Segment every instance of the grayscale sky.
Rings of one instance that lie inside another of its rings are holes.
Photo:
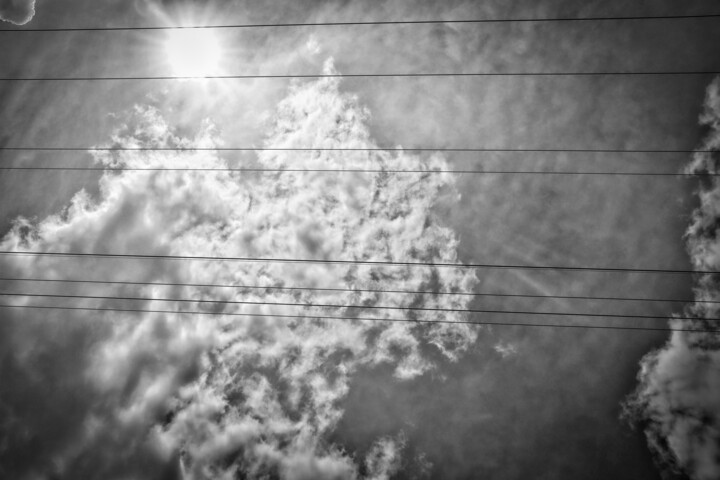
[[[389,478],[594,479],[712,479],[720,477],[720,344],[717,333],[662,332],[664,328],[716,330],[717,275],[692,275],[691,270],[720,271],[716,235],[720,198],[715,177],[612,175],[602,173],[718,173],[716,156],[676,152],[720,148],[720,87],[713,74],[675,75],[365,77],[204,79],[27,80],[32,78],[427,73],[720,72],[720,18],[538,22],[305,26],[192,30],[14,31],[34,29],[388,21],[656,16],[720,14],[720,7],[701,1],[349,1],[0,0],[0,56],[0,167],[94,167],[90,170],[0,170],[0,473],[0,477],[22,479]],[[164,256],[234,257],[682,270],[686,273],[613,272],[356,264],[170,260]],[[236,172],[227,168],[265,169],[485,170],[480,173]],[[222,171],[106,171],[102,169],[202,168]],[[20,251],[91,254],[87,256],[12,255]],[[571,299],[557,297],[622,297],[657,301]],[[577,150],[669,150],[634,154]],[[92,254],[150,255],[145,258],[98,258]],[[452,152],[463,148],[537,151]],[[207,148],[190,153],[162,149],[192,146]],[[92,147],[159,150],[102,152]],[[668,322],[673,315],[702,318]],[[645,327],[641,330],[582,328]],[[309,147],[341,150],[297,151]]]

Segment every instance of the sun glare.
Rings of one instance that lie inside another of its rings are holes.
[[[214,34],[211,30],[191,29],[172,30],[166,42],[166,51],[168,60],[174,75],[180,76],[201,77],[219,74],[219,67],[221,56],[221,47]]]

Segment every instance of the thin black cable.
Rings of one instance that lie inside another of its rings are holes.
[[[579,17],[515,18],[491,19],[439,20],[440,19],[418,20],[364,21],[310,22],[250,24],[203,25],[181,26],[147,26],[125,27],[88,27],[1,29],[0,32],[55,32],[102,31],[138,31],[161,30],[232,29],[265,28],[307,27],[350,26],[397,25],[440,24],[477,24],[500,23],[517,23],[568,22],[609,21],[668,20],[703,19],[719,18],[720,14],[696,14],[694,15],[625,16]]]
[[[458,170],[436,169],[345,169],[336,168],[314,169],[280,168],[220,168],[168,167],[68,167],[0,167],[0,171],[99,171],[108,172],[131,171],[168,171],[177,172],[181,171],[196,172],[243,172],[260,173],[281,172],[300,173],[304,172],[309,173],[408,173],[431,174],[456,174],[460,175],[475,174],[550,175],[556,175],[581,176],[585,175],[606,176],[652,176],[671,177],[720,176],[720,174],[706,172],[690,174],[678,172],[671,173],[667,172],[591,172],[569,171],[519,171],[497,170]]]
[[[316,308],[368,309],[457,313],[479,313],[510,314],[534,316],[547,316],[552,315],[557,316],[603,318],[620,318],[665,320],[669,316],[634,314],[617,314],[574,312],[560,312],[513,310],[483,309],[464,309],[433,307],[409,307],[373,305],[303,303],[291,302],[278,302],[231,300],[189,299],[177,298],[158,298],[115,296],[73,295],[63,294],[45,294],[9,292],[0,292],[0,296],[16,296],[36,298],[84,299],[93,300],[114,300],[170,302],[241,305],[263,305]],[[717,322],[720,318],[710,317],[711,318],[702,317],[680,316],[675,315],[671,317],[680,320],[697,320]]]
[[[203,80],[258,79],[283,79],[306,78],[310,79],[329,78],[397,78],[420,77],[580,77],[603,76],[675,76],[718,75],[720,71],[709,71],[616,71],[594,72],[478,72],[464,73],[460,72],[390,73],[357,73],[343,74],[339,73],[327,74],[275,74],[253,75],[249,74],[241,75],[149,76],[65,77],[2,77],[0,81],[6,82],[33,81],[54,82],[77,81],[134,81],[167,80]]]
[[[240,284],[236,285],[228,284],[209,284],[169,282],[148,282],[126,281],[94,280],[62,279],[48,279],[9,277],[0,277],[0,281],[25,282],[40,282],[86,284],[105,284],[143,286],[170,286],[212,288],[257,289],[261,290],[298,291],[322,291],[356,293],[381,293],[427,295],[469,296],[476,297],[496,297],[554,299],[570,299],[585,300],[663,302],[674,303],[699,303],[718,304],[720,301],[684,299],[670,299],[602,296],[573,296],[530,294],[511,294],[480,292],[459,292],[415,290],[371,289],[347,288],[286,286],[268,286]]]
[[[613,330],[679,332],[702,333],[720,333],[720,330],[640,327],[616,326],[584,325],[552,324],[539,324],[512,322],[501,322],[434,320],[427,320],[404,318],[389,319],[374,317],[327,316],[307,315],[238,313],[225,313],[197,311],[138,309],[128,309],[93,307],[73,307],[0,304],[0,308],[50,309],[61,310],[104,311],[139,313],[157,313],[180,314],[222,316],[256,317],[261,318],[283,318],[363,321],[412,323],[425,324],[453,324],[514,326],[529,327],[552,328],[596,329]]]
[[[34,256],[77,257],[84,258],[151,259],[178,260],[220,261],[233,261],[255,263],[298,263],[351,265],[404,266],[409,267],[424,266],[440,268],[476,268],[518,270],[546,270],[579,271],[610,273],[689,274],[718,274],[720,271],[710,270],[691,270],[679,269],[651,268],[564,266],[532,265],[468,263],[422,262],[379,261],[365,260],[315,259],[282,258],[270,257],[226,257],[204,256],[142,254],[87,253],[79,252],[49,252],[27,251],[12,251],[2,250],[0,255]]]
[[[70,151],[99,152],[128,151],[132,152],[161,151],[186,152],[205,151],[223,152],[228,151],[292,151],[310,152],[319,151],[377,151],[400,152],[408,151],[417,152],[456,152],[521,153],[646,153],[650,154],[659,153],[663,154],[686,153],[715,153],[719,150],[675,149],[601,149],[549,148],[453,148],[431,147],[381,147],[359,148],[288,147],[155,147],[56,147],[12,147],[0,146],[0,151]]]

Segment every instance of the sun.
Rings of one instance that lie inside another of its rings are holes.
[[[212,30],[204,29],[181,29],[170,31],[165,46],[168,61],[174,75],[186,77],[204,77],[219,74],[219,67],[222,53],[220,44]]]

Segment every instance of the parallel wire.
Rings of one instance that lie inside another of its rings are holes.
[[[0,29],[0,32],[75,32],[84,31],[88,32],[105,31],[135,31],[168,30],[226,29],[273,28],[300,27],[358,26],[387,25],[460,24],[526,23],[563,22],[611,21],[666,20],[705,19],[719,18],[720,14],[697,14],[691,15],[627,16],[577,17],[515,18],[485,19],[458,19],[442,20],[438,19],[420,20],[361,21],[311,22],[279,23],[207,25],[173,26],[147,26],[125,27],[87,27]]]
[[[592,325],[545,324],[512,322],[493,322],[461,320],[456,321],[446,320],[427,320],[404,318],[391,319],[374,317],[328,316],[306,315],[245,313],[225,313],[198,311],[176,310],[128,309],[93,307],[74,307],[0,304],[0,308],[44,309],[63,310],[98,311],[128,312],[135,313],[158,313],[242,317],[312,319],[361,321],[414,323],[421,324],[451,324],[512,326],[548,328],[621,330],[628,331],[651,331],[674,332],[703,333],[720,333],[720,330],[702,329],[641,327]]]
[[[272,257],[230,257],[175,255],[143,254],[94,253],[72,252],[9,251],[8,251],[9,250],[1,250],[0,255],[68,257],[110,259],[150,259],[212,261],[233,261],[255,263],[277,263],[322,264],[415,267],[457,268],[468,269],[477,268],[515,270],[543,270],[580,271],[610,273],[684,274],[720,274],[720,271],[712,270],[696,270],[657,268],[601,267],[502,264],[466,263],[424,262],[377,261],[369,260],[319,259],[282,258]]]
[[[502,170],[459,170],[437,169],[343,169],[337,168],[315,169],[280,168],[218,168],[152,167],[70,167],[63,166],[59,167],[0,167],[0,171],[99,171],[108,172],[131,171],[169,171],[176,172],[180,171],[197,172],[243,172],[260,173],[281,172],[300,173],[304,172],[309,173],[405,173],[432,174],[455,174],[459,175],[472,174],[490,175],[495,174],[530,175],[564,175],[581,176],[585,175],[606,176],[650,176],[673,177],[686,177],[690,178],[696,176],[713,177],[720,176],[720,173],[699,172],[690,174],[679,172],[614,172],[550,171],[524,171]]]
[[[720,74],[719,70],[710,70],[704,71],[694,70],[692,71],[616,71],[594,72],[475,72],[465,73],[461,72],[383,73],[353,73],[345,74],[341,73],[323,74],[258,74],[228,75],[160,76],[117,76],[95,77],[91,76],[71,77],[6,77],[0,78],[1,82],[32,82],[36,81],[51,82],[84,81],[135,81],[168,80],[209,80],[252,79],[298,79],[305,78],[309,79],[330,78],[393,78],[426,77],[585,77],[608,76],[682,76],[715,75]]]
[[[594,300],[609,301],[631,301],[681,303],[697,303],[718,304],[720,301],[706,300],[626,297],[600,296],[571,296],[555,295],[492,293],[484,292],[459,292],[415,290],[371,289],[322,287],[276,286],[217,284],[186,283],[174,282],[147,282],[125,281],[95,280],[61,279],[47,279],[12,277],[0,277],[0,281],[23,282],[39,282],[85,284],[101,284],[147,286],[170,286],[212,288],[226,288],[260,290],[299,291],[320,291],[358,293],[379,293],[429,295],[468,296],[477,297],[486,297],[556,299]]]
[[[666,320],[668,316],[635,314],[617,314],[578,312],[559,312],[516,310],[478,309],[463,309],[436,307],[411,307],[372,305],[281,302],[233,300],[190,299],[178,298],[155,298],[143,297],[109,296],[55,294],[45,294],[14,292],[0,292],[0,296],[18,296],[36,298],[46,298],[102,300],[153,301],[168,302],[195,303],[218,305],[257,305],[317,308],[368,309],[437,312],[452,313],[484,313],[538,316],[556,316],[602,318],[654,319],[659,320]],[[718,322],[720,318],[684,316],[673,315],[672,318],[680,320],[696,320]]]
[[[531,73],[527,72],[511,73],[417,73],[361,74],[285,75],[245,75],[165,77],[88,77],[0,78],[0,81],[81,81],[138,80],[271,78],[379,77],[491,76],[578,76],[611,75],[698,75],[719,73],[710,71],[676,72],[656,72],[547,72]],[[714,18],[720,15],[706,15],[573,18],[452,20],[448,21],[434,20],[412,21],[356,22],[220,25],[208,26],[154,27],[56,28],[46,29],[0,30],[4,32],[98,31],[233,28],[316,26],[463,23],[542,22],[620,20],[648,20],[702,18]],[[674,173],[567,172],[445,171],[372,170],[306,169],[285,169],[285,171],[340,171],[430,173],[517,173],[550,174],[635,175],[682,175]],[[322,318],[381,321],[406,321],[420,323],[461,323],[573,328],[601,328],[631,330],[669,330],[635,327],[621,327],[531,324],[484,322],[425,321],[410,319],[392,319],[345,317],[312,317]],[[719,273],[708,271],[692,271],[657,269],[624,269],[612,268],[517,266],[442,264],[422,264],[436,266],[503,268],[546,268],[570,270],[619,271],[678,273]],[[449,311],[471,313],[496,313],[538,315],[561,315],[626,318],[665,318],[654,316],[591,314],[560,312],[518,312],[487,310],[465,310],[413,307],[408,310]],[[149,299],[137,297],[111,297],[21,294],[25,296],[39,296],[55,298],[80,298],[169,301],[211,303],[267,304],[267,302],[224,301],[177,299]],[[360,308],[407,309],[402,307],[387,307],[379,306],[270,303],[275,305],[344,308]],[[154,312],[150,310],[130,309],[100,309],[94,308],[0,305],[0,307],[23,308],[51,308],[69,310],[98,310]],[[8,167],[1,170],[106,170],[101,168],[66,168]],[[213,170],[246,171],[279,171],[264,169],[144,169],[123,169],[124,170],[180,170],[203,171]],[[215,315],[268,316],[275,317],[308,318],[306,316],[241,314],[219,313]],[[420,263],[394,262],[354,262],[350,263],[418,265]],[[271,259],[275,261],[305,262],[310,260],[290,259]],[[212,312],[183,312],[167,311],[166,313],[212,314]],[[705,320],[720,320],[694,317],[674,317],[680,319]],[[663,151],[670,153],[689,153],[694,151]],[[349,263],[349,261],[331,261],[321,263]],[[252,261],[270,261],[267,259],[252,259]],[[2,148],[6,150],[17,150],[21,148]],[[0,252],[5,255],[19,252]],[[192,257],[165,257],[187,259]],[[193,257],[207,259],[219,259],[206,257]],[[12,295],[16,294],[0,293],[0,295]],[[68,254],[76,257],[82,254]],[[134,259],[140,256],[131,255]],[[416,151],[419,149],[403,149]]]
[[[578,72],[522,73],[425,73],[397,74],[334,74],[312,75],[249,75],[185,77],[79,77],[17,78],[0,78],[0,81],[81,81],[186,79],[199,78],[207,79],[234,78],[305,78],[350,77],[487,76],[579,76],[602,75],[687,75],[714,74],[718,72]],[[188,28],[250,28],[267,27],[364,25],[460,23],[541,22],[577,21],[675,19],[720,17],[720,15],[688,15],[687,16],[566,18],[526,19],[493,19],[440,21],[436,20],[414,21],[356,22],[302,23],[291,24],[235,25],[175,27],[117,27],[33,29],[15,30],[0,30],[4,32],[39,31],[96,31],[139,30],[162,30]],[[410,308],[379,306],[313,304],[270,303],[276,305],[328,308],[375,308],[399,310],[410,310],[537,315],[553,315],[624,318],[665,318],[645,315],[629,315],[587,314],[564,312],[541,312],[482,310],[467,310],[414,307]],[[312,317],[372,321],[405,321],[419,323],[456,323],[493,324],[567,328],[601,328],[631,330],[669,330],[632,327],[588,326],[483,322],[426,321],[410,319],[388,319],[360,317]],[[179,299],[149,299],[138,297],[119,297],[60,295],[20,294],[31,297],[142,300],[238,304],[269,304],[264,302],[199,300]],[[77,307],[22,306],[0,305],[7,308],[51,308],[69,310],[111,310],[115,311],[154,312],[149,310],[133,309],[108,309]],[[582,172],[512,172],[470,171],[413,171],[419,173],[523,173],[546,174],[578,174]],[[106,170],[98,168],[65,168],[9,167],[2,170]],[[217,313],[216,315],[265,316],[289,318],[308,318],[306,316],[240,314]],[[384,170],[291,170],[285,171],[350,171],[381,172]],[[490,268],[551,268],[534,266],[505,266],[490,266]],[[181,170],[204,171],[221,169],[146,169],[131,170]],[[680,175],[657,173],[625,173],[624,175]],[[587,172],[596,175],[617,175],[622,173],[610,172]],[[234,171],[268,171],[268,169],[222,169]],[[566,270],[590,269],[587,267],[551,267]],[[650,271],[631,269],[604,269],[598,271]],[[164,313],[214,314],[211,312],[182,312],[168,311]],[[442,264],[442,266],[473,267],[469,265]],[[675,317],[681,319],[699,320],[699,317]],[[294,262],[306,260],[292,259],[281,259]],[[348,263],[348,261],[333,261],[330,263]],[[685,273],[718,273],[686,271]],[[18,294],[0,293],[0,295],[14,295]],[[19,252],[0,252],[6,254]],[[171,257],[184,259],[190,257]],[[652,270],[666,272],[670,270]],[[437,267],[441,264],[430,264]]]
[[[289,151],[293,152],[336,151],[362,152],[375,151],[400,152],[455,152],[522,153],[660,153],[664,154],[683,153],[717,153],[717,150],[689,149],[604,149],[574,148],[473,148],[414,147],[371,147],[367,148],[289,147],[199,147],[195,146],[185,147],[124,147],[120,146],[108,147],[32,147],[22,146],[14,147],[0,146],[0,151],[71,151],[98,152],[129,151],[133,152],[160,151],[186,152],[205,151],[223,152],[228,151]]]

